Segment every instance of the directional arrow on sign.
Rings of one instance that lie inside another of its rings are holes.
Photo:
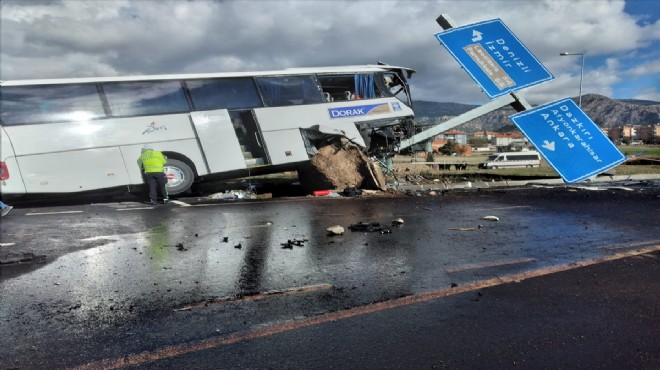
[[[482,40],[482,33],[476,30],[473,30],[472,36],[473,35],[472,41],[475,42]]]
[[[544,145],[543,143],[542,147],[547,149],[551,151],[555,151],[555,142],[549,142],[548,140],[544,140]]]

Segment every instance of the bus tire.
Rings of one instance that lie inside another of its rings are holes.
[[[189,165],[182,161],[174,159],[167,159],[167,163],[165,166],[165,173],[168,179],[167,186],[168,195],[175,195],[183,193],[189,190],[193,183],[195,178],[193,170]]]

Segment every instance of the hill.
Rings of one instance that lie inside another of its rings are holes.
[[[600,127],[611,128],[626,125],[643,125],[660,124],[660,102],[630,99],[616,100],[597,94],[587,94],[582,96],[582,108],[591,119]],[[431,125],[441,123],[451,117],[459,115],[477,107],[477,105],[422,101],[415,101],[414,106],[417,121],[423,125]],[[503,127],[512,124],[508,117],[517,112],[509,107],[505,107],[487,114],[477,119],[467,122],[457,128],[463,131],[469,132],[482,131],[498,131]]]

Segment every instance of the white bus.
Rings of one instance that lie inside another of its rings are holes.
[[[185,192],[195,183],[212,178],[224,179],[292,170],[311,159],[329,135],[342,135],[372,154],[393,149],[394,140],[414,133],[412,104],[407,79],[415,72],[408,68],[380,65],[286,69],[277,71],[228,73],[9,81],[0,81],[0,189],[2,196],[83,192],[125,187],[129,192],[141,189],[144,183],[138,160],[142,146],[148,144],[167,155],[168,191],[173,195]]]
[[[536,151],[523,151],[519,152],[501,152],[490,155],[484,162],[479,164],[479,168],[490,169],[524,167],[539,167],[541,159],[540,154]]]

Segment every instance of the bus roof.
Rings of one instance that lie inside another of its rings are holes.
[[[86,83],[118,82],[131,81],[143,81],[166,80],[217,78],[246,77],[253,76],[268,76],[327,73],[331,74],[396,71],[406,72],[406,77],[409,78],[415,71],[409,68],[382,64],[376,65],[364,65],[321,67],[291,68],[279,70],[250,72],[231,72],[209,73],[183,74],[144,75],[106,77],[91,77],[48,79],[14,80],[0,81],[0,86],[17,86]]]

